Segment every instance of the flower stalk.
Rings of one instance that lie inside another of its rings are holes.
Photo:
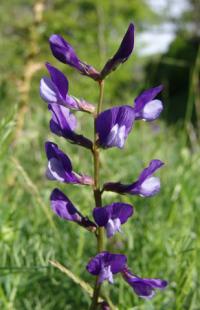
[[[99,149],[97,141],[98,141],[98,134],[96,133],[96,129],[95,122],[96,124],[96,119],[101,112],[102,108],[104,91],[104,81],[100,81],[99,84],[99,99],[97,108],[97,112],[94,117],[94,139],[93,150],[94,172],[94,188],[93,190],[94,194],[95,206],[99,208],[100,207],[102,207],[102,193],[100,187],[100,156]],[[100,292],[101,284],[98,283],[98,276],[97,276],[95,281],[95,285],[90,310],[92,310],[96,309]],[[104,249],[104,227],[98,227],[97,234],[97,249],[98,253],[102,252]]]

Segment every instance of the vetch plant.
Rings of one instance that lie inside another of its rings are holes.
[[[156,195],[160,189],[160,179],[153,175],[165,164],[157,159],[152,160],[132,184],[123,184],[119,182],[108,182],[101,186],[100,179],[100,150],[114,147],[123,148],[127,138],[137,120],[152,121],[158,118],[163,109],[162,102],[155,97],[163,90],[162,85],[144,91],[134,100],[134,104],[118,106],[102,111],[104,86],[104,81],[107,76],[130,57],[134,46],[134,26],[131,22],[119,48],[113,57],[107,61],[100,73],[92,66],[80,60],[72,46],[59,35],[52,35],[49,40],[52,54],[60,61],[74,68],[82,74],[96,81],[99,88],[99,101],[96,107],[92,104],[82,99],[81,100],[69,94],[69,82],[63,73],[47,62],[46,66],[50,77],[42,78],[40,84],[40,93],[43,100],[47,103],[52,115],[50,122],[50,128],[53,133],[64,138],[70,142],[86,148],[92,153],[94,165],[94,173],[93,177],[74,172],[70,158],[54,143],[47,140],[45,147],[48,163],[46,173],[48,179],[66,183],[92,186],[94,198],[94,207],[91,212],[95,221],[92,221],[78,210],[64,193],[58,189],[54,189],[50,196],[51,206],[54,213],[64,220],[74,222],[91,232],[97,239],[97,254],[94,250],[94,257],[90,259],[86,267],[87,271],[96,277],[90,309],[111,309],[110,300],[99,301],[101,284],[106,280],[110,283],[114,284],[114,277],[119,273],[139,297],[149,299],[153,297],[157,289],[162,289],[167,286],[167,282],[159,279],[142,278],[132,272],[128,267],[127,258],[124,254],[112,253],[106,251],[104,240],[104,234],[109,238],[121,231],[121,226],[125,224],[134,213],[133,205],[116,201],[108,205],[103,205],[102,198],[105,191],[110,191],[121,194],[138,195],[142,197],[150,197]],[[76,132],[77,120],[72,110],[87,112],[94,120],[94,140],[92,141]]]

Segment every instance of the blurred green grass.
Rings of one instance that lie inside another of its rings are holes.
[[[8,52],[4,54],[0,65],[3,73],[0,85],[1,113],[0,126],[0,256],[0,309],[11,310],[57,310],[87,309],[90,301],[89,297],[73,282],[58,270],[50,266],[49,261],[54,259],[65,265],[73,272],[93,285],[94,280],[85,270],[86,263],[96,252],[95,238],[88,232],[75,225],[60,220],[52,214],[49,204],[50,191],[55,187],[61,188],[84,214],[90,214],[94,206],[91,188],[59,184],[45,180],[44,174],[46,163],[44,151],[44,140],[49,139],[56,142],[72,159],[75,171],[92,174],[91,155],[85,150],[69,144],[64,139],[53,136],[49,131],[48,124],[50,117],[47,107],[39,97],[38,84],[44,72],[38,72],[33,76],[24,126],[16,138],[17,120],[21,117],[21,102],[15,81],[21,77],[29,50],[29,39],[28,29],[32,22],[29,5],[34,1],[27,2],[15,0],[12,4],[8,1],[0,4],[1,10],[6,12],[12,10],[12,21],[8,14],[4,14],[0,24],[7,33],[1,41],[7,48]],[[180,124],[169,127],[161,121],[151,124],[140,122],[136,123],[123,151],[114,149],[101,152],[101,182],[120,180],[126,182],[134,180],[151,159],[158,158],[164,161],[166,165],[159,173],[162,183],[162,190],[156,197],[149,199],[133,197],[123,197],[106,192],[103,199],[104,204],[115,201],[131,202],[135,208],[135,215],[123,228],[124,233],[118,235],[107,243],[108,250],[127,254],[130,268],[137,274],[144,277],[159,277],[169,280],[169,286],[164,292],[159,292],[152,301],[144,301],[135,296],[130,287],[118,276],[114,286],[105,285],[105,290],[111,293],[114,303],[122,310],[199,310],[200,298],[198,271],[200,267],[200,207],[200,150],[199,143],[193,139],[194,135],[193,128]],[[40,53],[35,57],[43,62],[47,59],[62,68],[69,78],[71,94],[96,102],[99,93],[94,83],[53,60],[48,50],[47,37],[54,32],[64,33],[68,29],[68,36],[85,60],[92,57],[95,65],[99,55],[94,51],[88,51],[87,45],[98,46],[96,11],[93,1],[77,1],[75,6],[72,0],[63,8],[63,0],[58,0],[54,6],[50,0],[48,9],[45,13],[44,22],[38,29]],[[138,56],[134,54],[132,58],[106,81],[104,107],[131,102],[137,94],[137,88],[142,88],[141,79],[137,77]],[[127,21],[134,14],[136,23],[147,16],[139,1],[130,1],[133,11],[129,11],[129,4],[122,6],[117,1],[114,8],[103,0],[103,9],[106,13],[104,28],[111,24],[122,34],[127,25]],[[92,138],[92,121],[87,114],[77,113],[80,123],[79,131]],[[113,52],[118,44],[107,34],[104,42]],[[102,59],[113,53],[107,51]],[[9,30],[3,27],[10,21]],[[76,13],[79,17],[77,23]]]

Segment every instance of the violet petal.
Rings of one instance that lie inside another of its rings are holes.
[[[66,220],[70,221],[74,221],[80,223],[83,217],[74,206],[67,196],[64,195],[60,190],[56,188],[52,192],[50,198],[51,203],[51,207],[54,213],[58,216]]]
[[[117,68],[120,64],[125,62],[130,56],[133,50],[134,44],[134,25],[131,23],[128,28],[124,36],[119,48],[115,54],[112,58],[108,60],[101,72],[101,79],[103,79],[109,74],[113,71],[117,69]]]
[[[50,111],[52,112],[52,118],[50,121],[50,128],[53,133],[59,136],[62,136],[68,140],[69,142],[80,145],[91,150],[93,145],[91,141],[82,135],[79,135],[73,131],[76,127],[77,123],[76,117],[70,112],[70,110],[60,105],[54,104],[49,104],[48,106]]]
[[[93,275],[99,275],[101,274],[103,268],[103,272],[105,271],[105,267],[109,268],[108,267],[110,266],[110,268],[107,273],[109,278],[111,277],[110,272],[113,274],[114,274],[118,273],[122,271],[126,264],[127,259],[125,255],[119,254],[113,254],[105,251],[98,254],[90,260],[86,268],[88,272],[92,274]]]
[[[49,179],[67,183],[82,184],[86,184],[84,185],[90,184],[92,181],[91,177],[83,176],[78,174],[73,171],[71,162],[68,156],[61,151],[55,143],[49,141],[45,143],[45,147],[46,153],[48,160],[48,166],[46,174]],[[89,178],[90,178],[90,183],[88,182]]]
[[[98,135],[99,139],[98,141],[99,145],[103,148],[109,148],[115,146],[119,148],[123,148],[128,135],[133,127],[135,116],[134,109],[131,107],[126,105],[124,106],[120,106],[109,109],[104,111],[97,117],[96,122],[96,131]]]
[[[159,192],[160,188],[160,182],[159,178],[152,176],[155,171],[165,164],[161,161],[156,159],[151,161],[148,167],[143,170],[139,177],[137,181],[130,184],[123,184],[119,182],[111,182],[104,184],[103,190],[107,191],[111,191],[116,192],[122,194],[139,195],[145,197],[149,197],[153,196]]]
[[[153,279],[143,278],[143,279],[135,275],[127,268],[126,267],[122,273],[124,279],[133,289],[138,296],[145,299],[150,299],[154,296],[156,292],[155,290],[158,289],[162,290],[163,289],[168,285],[168,282],[164,280],[158,279]]]
[[[73,221],[75,222],[86,229],[92,232],[96,232],[96,225],[86,217],[83,216],[75,207],[69,199],[63,192],[56,188],[52,192],[50,198],[51,203],[51,207],[54,213],[61,218],[65,219],[63,220]]]
[[[107,234],[108,237],[112,237],[115,233],[115,232],[120,231],[120,226],[126,222],[130,216],[132,216],[133,212],[133,208],[131,205],[123,203],[114,203],[103,207],[95,208],[93,211],[93,216],[98,226],[103,226],[106,228]]]
[[[146,90],[139,95],[135,100],[134,110],[135,112],[135,118],[138,119],[142,119],[148,121],[152,121],[159,117],[160,113],[162,112],[163,108],[162,102],[160,100],[154,99],[163,89],[163,85],[159,85],[159,86]]]
[[[98,71],[93,67],[81,61],[76,54],[72,46],[65,40],[59,35],[54,34],[50,37],[49,41],[51,50],[54,56],[60,61],[67,64],[72,67],[73,67],[78,70],[78,71],[84,75],[88,76],[95,80],[99,80],[100,75]]]

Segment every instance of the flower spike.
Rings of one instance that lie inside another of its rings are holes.
[[[55,34],[53,34],[50,38],[49,40],[50,46],[52,53],[56,59],[57,58],[60,61],[74,68],[80,72],[80,73],[89,77],[95,80],[99,80],[100,76],[99,72],[93,67],[81,61],[76,54],[72,46],[59,35]]]
[[[150,197],[155,195],[159,192],[160,188],[160,179],[157,177],[152,176],[155,171],[164,165],[162,161],[155,159],[150,162],[150,163],[148,167],[143,170],[139,177],[137,181],[128,185],[119,183],[120,182],[112,183],[112,182],[104,184],[103,190],[107,191],[111,191],[116,192],[120,194],[123,194],[138,195],[142,197]]]
[[[66,183],[79,184],[87,185],[91,185],[93,184],[93,180],[90,176],[80,175],[76,173],[72,170],[72,165],[70,160],[69,157],[60,150],[57,145],[52,142],[47,141],[45,145],[46,153],[48,160],[48,165],[46,173],[47,178],[51,180],[55,180]]]
[[[89,260],[86,268],[89,273],[97,277],[92,295],[91,309],[97,309],[108,310],[112,308],[112,303],[108,298],[100,297],[100,288],[103,281],[114,282],[114,275],[119,273],[139,297],[150,300],[155,294],[157,290],[163,290],[167,285],[167,281],[155,278],[141,278],[130,271],[127,264],[127,257],[122,254],[116,254],[107,252],[103,241],[104,230],[109,239],[121,230],[121,225],[125,224],[134,213],[133,205],[121,202],[116,202],[102,206],[102,195],[105,190],[121,194],[138,195],[142,197],[150,197],[156,195],[160,189],[160,179],[154,176],[155,172],[165,164],[161,160],[155,159],[151,161],[147,167],[143,169],[136,180],[129,184],[123,184],[119,182],[113,182],[105,183],[101,188],[100,155],[100,148],[106,149],[112,147],[123,148],[127,138],[133,127],[136,120],[153,121],[158,118],[163,109],[163,103],[155,97],[164,89],[162,85],[145,90],[134,100],[134,104],[115,106],[109,109],[102,111],[104,91],[104,79],[130,57],[134,47],[134,26],[131,22],[114,56],[107,61],[100,72],[93,67],[80,60],[72,46],[60,35],[54,34],[48,39],[52,53],[56,59],[70,66],[82,74],[96,81],[99,87],[99,99],[97,108],[84,100],[69,95],[69,85],[67,77],[59,70],[50,64],[45,63],[50,77],[43,77],[40,82],[40,94],[43,100],[48,103],[48,108],[51,112],[50,129],[53,134],[63,137],[71,143],[81,146],[90,150],[93,158],[93,177],[76,173],[73,169],[70,158],[53,142],[47,141],[45,147],[48,163],[46,173],[48,179],[66,183],[92,186],[95,203],[93,214],[94,222],[80,212],[63,192],[55,187],[50,196],[51,209],[61,219],[75,223],[94,233],[97,240],[97,254]],[[88,112],[92,114],[94,126],[94,141],[76,133],[77,127],[77,120],[71,110]]]
[[[119,48],[115,54],[112,58],[108,60],[101,72],[101,79],[105,79],[105,77],[113,71],[117,69],[117,68],[120,64],[125,62],[130,56],[133,50],[134,44],[134,25],[131,23],[128,28],[125,35],[124,36]]]
[[[131,205],[124,203],[115,203],[102,207],[95,208],[93,211],[93,216],[95,220],[96,223],[101,227],[105,227],[107,235],[108,238],[112,237],[117,231],[121,231],[120,226],[125,223],[128,219],[130,217],[133,215],[133,208]]]

